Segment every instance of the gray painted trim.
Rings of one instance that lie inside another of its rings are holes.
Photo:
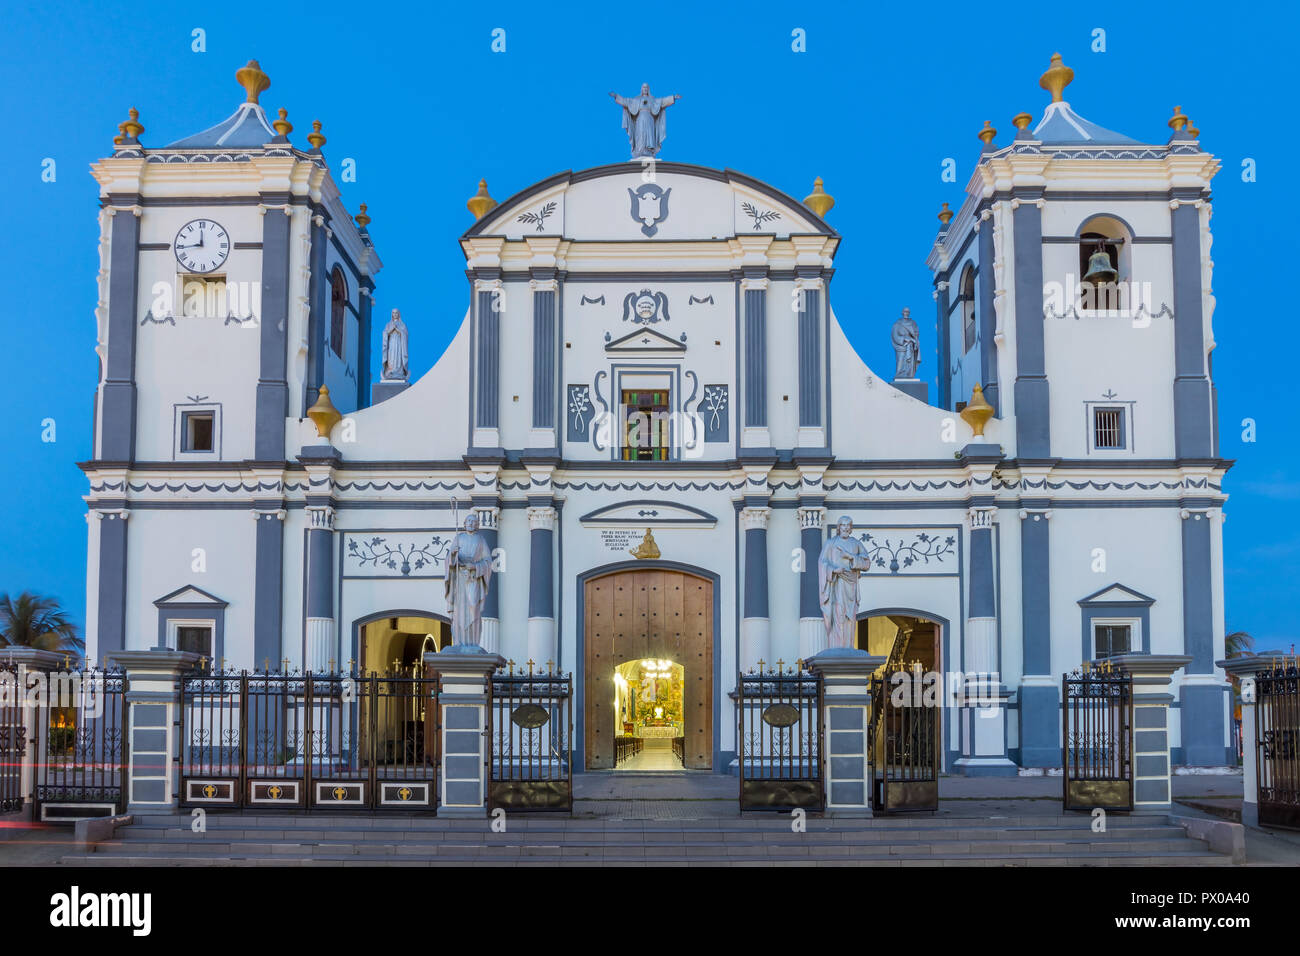
[[[96,653],[102,660],[107,653],[126,649],[125,630],[126,610],[127,528],[125,514],[120,517],[104,517],[99,520],[98,593],[97,621],[98,625]]]
[[[745,331],[744,336],[745,416],[745,426],[750,427],[767,427],[767,311],[766,307],[767,289],[744,289],[744,313]]]
[[[308,291],[309,308],[308,319],[308,355],[306,365],[306,385],[299,417],[305,417],[306,411],[317,399],[320,385],[324,382],[324,324],[329,313],[329,284],[327,280],[326,238],[325,233],[328,216],[320,225],[312,224],[310,235],[310,271]]]
[[[118,208],[111,221],[109,258],[110,263],[107,344],[107,358],[101,390],[102,413],[98,446],[100,455],[105,458],[129,461],[134,458],[135,448],[136,393],[135,380],[136,334],[135,312],[137,305],[139,274],[138,251],[140,220],[130,209]]]
[[[951,358],[950,354],[951,344],[949,336],[951,331],[949,287],[946,282],[944,288],[936,290],[936,347],[938,371],[937,378],[939,407],[946,409],[951,407],[951,376],[949,372]]]
[[[363,409],[369,405],[371,391],[372,371],[372,332],[374,284],[367,276],[357,276],[360,308],[357,318],[358,326],[357,371],[355,382],[357,390],[356,397],[356,409]],[[364,290],[367,294],[359,295]]]
[[[277,515],[256,515],[256,538],[255,545],[253,662],[266,659],[279,660],[282,654],[284,564],[284,533],[283,522]]]
[[[993,551],[993,528],[969,529],[970,546],[969,617],[997,617],[996,608],[994,556]]]
[[[1053,674],[1051,660],[1051,589],[1050,566],[1050,521],[1044,516],[1031,513],[1021,521],[1021,554],[1020,558],[1022,618],[1022,672],[1028,674]]]
[[[744,528],[745,550],[743,615],[745,619],[769,618],[768,583],[768,536],[766,528]]]
[[[715,773],[724,772],[726,768],[721,764],[721,709],[722,705],[721,678],[722,657],[718,651],[721,632],[721,590],[720,577],[717,573],[695,566],[675,561],[655,560],[620,561],[578,573],[576,578],[575,605],[577,612],[575,627],[576,642],[574,671],[576,688],[574,740],[574,770],[585,771],[585,696],[586,692],[585,657],[585,585],[588,580],[628,570],[645,570],[658,569],[682,571],[712,582],[713,608],[712,642],[713,652],[713,704],[712,725],[713,769]],[[737,615],[736,639],[739,640],[739,616]],[[738,566],[739,554],[737,549],[736,560]],[[736,650],[738,660],[739,646]]]
[[[816,427],[822,424],[821,348],[820,307],[820,290],[804,289],[801,305],[805,306],[798,314],[798,328],[799,396],[798,421],[799,427]]]
[[[1215,610],[1213,599],[1214,576],[1212,569],[1212,525],[1208,515],[1192,513],[1182,521],[1181,542],[1183,653],[1193,657],[1186,667],[1186,674],[1211,674],[1215,672],[1214,638]]]
[[[224,659],[224,631],[226,602],[212,603],[193,602],[168,604],[161,600],[154,602],[157,607],[158,626],[156,647],[168,647],[167,634],[169,621],[190,619],[209,620],[213,621],[212,653],[210,662],[216,670],[216,663]]]
[[[555,593],[553,575],[554,561],[554,533],[552,529],[532,528],[530,532],[530,548],[528,610],[529,618],[554,618]]]
[[[1117,618],[1133,618],[1139,620],[1141,647],[1137,648],[1130,648],[1130,652],[1150,653],[1150,612],[1151,602],[1136,601],[1132,602],[1088,602],[1080,601],[1082,640],[1082,655],[1081,660],[1088,661],[1096,659],[1094,643],[1094,623],[1096,619]]]
[[[1202,305],[1200,212],[1194,205],[1181,204],[1171,211],[1171,224],[1174,289],[1175,407],[1175,445],[1178,456],[1211,456],[1214,451],[1211,411],[1210,381],[1207,374]]]
[[[498,428],[499,424],[500,313],[492,309],[493,291],[480,291],[476,293],[478,305],[476,312],[478,335],[476,361],[478,376],[476,395],[474,425],[481,428]]]
[[[1015,318],[1017,376],[1014,388],[1016,415],[1017,454],[1027,458],[1050,456],[1050,392],[1045,370],[1044,325],[1042,314],[1043,279],[1041,211],[1035,203],[1023,203],[1013,210]]]
[[[557,347],[556,332],[556,292],[551,290],[536,290],[533,295],[533,363],[532,424],[534,428],[555,428]]]
[[[977,319],[977,329],[981,382],[986,400],[994,407],[996,415],[1001,413],[1000,392],[997,370],[997,346],[995,340],[996,313],[995,308],[993,227],[991,219],[980,229],[978,246],[979,266],[976,275],[979,303]],[[1018,241],[1019,231],[1018,226],[1014,232]]]
[[[254,447],[258,460],[283,459],[285,452],[285,420],[288,415],[287,355],[290,218],[277,210],[269,210],[263,218],[262,291],[262,316],[260,324],[260,360],[257,390]]]

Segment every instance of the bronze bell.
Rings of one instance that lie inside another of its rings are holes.
[[[1110,256],[1101,245],[1089,258],[1087,271],[1083,278],[1084,282],[1098,284],[1114,282],[1117,278],[1117,273],[1112,265]]]

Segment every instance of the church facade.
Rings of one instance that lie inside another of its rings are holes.
[[[483,645],[522,667],[557,667],[576,676],[575,759],[584,768],[613,767],[620,666],[645,659],[680,665],[685,767],[725,772],[736,756],[736,673],[806,659],[827,646],[816,558],[843,515],[870,562],[859,583],[857,646],[941,674],[944,770],[993,775],[1061,764],[1061,674],[1125,651],[1187,657],[1172,681],[1174,762],[1222,766],[1229,756],[1229,688],[1214,662],[1223,656],[1222,475],[1211,370],[1210,181],[1219,166],[1180,113],[1166,143],[1141,143],[1083,120],[1062,97],[1070,72],[1056,59],[1041,81],[1052,97],[1040,121],[1021,113],[1002,146],[991,126],[959,209],[944,209],[929,257],[939,373],[937,396],[916,378],[916,322],[894,324],[898,366],[888,378],[863,364],[836,320],[835,259],[840,240],[821,181],[804,201],[742,173],[656,159],[670,96],[648,124],[624,123],[644,158],[550,176],[498,203],[482,184],[461,242],[467,278],[465,319],[435,366],[406,381],[404,326],[371,335],[380,261],[364,215],[344,208],[317,123],[304,149],[257,101],[270,82],[254,61],[238,73],[248,99],[223,123],[166,147],[146,147],[134,113],[94,172],[101,189],[98,384],[88,498],[88,654],[168,645],[238,668],[407,669],[451,639],[444,587],[448,544],[471,512],[495,555],[482,625]],[[976,720],[951,675],[994,674],[995,700]]]

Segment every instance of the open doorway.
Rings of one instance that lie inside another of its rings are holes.
[[[423,655],[430,651],[439,651],[450,642],[450,625],[440,618],[422,615],[397,614],[370,620],[359,625],[359,671],[366,673],[405,675],[420,675],[423,670]]]
[[[684,769],[685,722],[684,717],[684,666],[665,659],[646,658],[621,664],[615,667],[613,681],[615,696],[614,705],[618,729],[615,768],[621,771],[671,771]]]

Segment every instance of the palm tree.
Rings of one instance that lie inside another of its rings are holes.
[[[42,596],[26,591],[13,598],[6,594],[0,595],[0,647],[26,647],[49,651],[81,653],[85,646],[75,627],[56,599]]]
[[[1246,631],[1235,631],[1225,635],[1225,651],[1228,658],[1243,656],[1253,649],[1253,637]]]

